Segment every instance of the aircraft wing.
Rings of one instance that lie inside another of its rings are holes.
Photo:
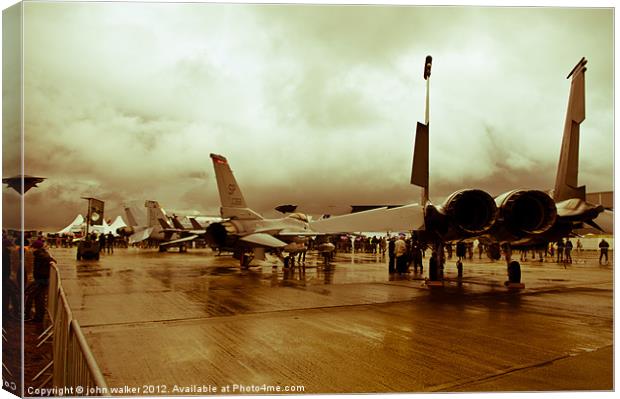
[[[165,242],[160,244],[160,246],[173,246],[181,243],[186,242],[192,241],[199,237],[198,235],[192,235],[178,239]]]
[[[130,245],[131,244],[135,243],[140,242],[148,238],[151,234],[154,228],[152,227],[148,227],[150,228],[145,228],[144,230],[137,232],[130,236],[128,241]]]
[[[260,246],[278,248],[283,247],[287,245],[286,243],[276,238],[269,234],[263,233],[253,233],[247,235],[240,238],[240,240]]]
[[[310,223],[311,228],[317,232],[324,233],[365,232],[389,232],[420,230],[424,225],[424,207],[418,204],[412,204],[390,209],[386,207],[350,214],[332,217],[311,222]]]
[[[277,235],[280,236],[289,236],[287,237],[294,236],[313,236],[322,235],[323,233],[311,231],[302,231],[284,230],[280,230]]]

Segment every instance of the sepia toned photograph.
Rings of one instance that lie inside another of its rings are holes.
[[[2,378],[5,397],[98,396],[213,396],[248,395],[614,392],[614,5],[588,6],[483,5],[29,1],[2,4],[2,199],[3,259]]]

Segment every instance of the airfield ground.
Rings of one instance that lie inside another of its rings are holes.
[[[523,262],[524,291],[508,291],[503,284],[506,277],[505,263],[477,259],[465,262],[465,275],[461,287],[456,284],[455,260],[447,262],[445,287],[429,289],[423,285],[423,274],[389,278],[384,258],[370,254],[338,254],[329,268],[310,254],[305,267],[288,271],[268,265],[242,270],[230,256],[216,256],[209,250],[159,254],[156,250],[120,249],[98,261],[75,261],[75,249],[52,249],[74,317],[78,320],[109,386],[135,388],[137,394],[203,394],[226,393],[247,393],[239,389],[283,389],[278,393],[308,393],[608,390],[613,389],[613,266],[599,266],[596,252],[587,252],[565,267],[550,260]]]

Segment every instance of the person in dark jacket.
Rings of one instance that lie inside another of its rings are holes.
[[[388,245],[389,265],[389,273],[391,274],[395,273],[395,237],[392,237],[389,242]]]
[[[99,246],[99,252],[101,253],[105,253],[106,242],[106,238],[104,233],[100,233],[98,238]]]
[[[571,254],[573,247],[573,245],[569,237],[567,240],[565,244],[565,254],[564,261],[570,263],[572,263],[572,258]]]
[[[604,255],[605,258],[605,263],[608,263],[608,255],[609,243],[604,239],[603,238],[599,244],[600,253],[599,260],[599,264],[602,264],[602,259]]]
[[[564,242],[562,238],[560,238],[557,242],[556,244],[557,248],[557,256],[556,263],[558,263],[563,262],[564,248]]]
[[[429,280],[434,281],[438,281],[438,258],[437,254],[434,250],[429,260]]]
[[[34,301],[35,311],[34,322],[42,322],[45,315],[46,307],[46,297],[48,289],[51,264],[56,262],[46,249],[42,240],[37,240],[32,245],[33,251],[33,276],[34,278],[33,287],[28,296],[25,309],[25,318],[29,320],[30,312]]]
[[[420,274],[421,273],[423,272],[422,253],[422,249],[421,251],[420,245],[417,241],[413,241],[412,243],[411,254],[413,263],[414,271],[416,274],[418,271],[418,266],[420,270]]]
[[[463,261],[465,259],[466,253],[466,244],[463,242],[457,242],[456,247],[456,255],[459,261]]]

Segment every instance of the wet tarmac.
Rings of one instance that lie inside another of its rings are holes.
[[[156,250],[120,249],[98,261],[75,261],[75,250],[51,249],[59,264],[62,281],[75,318],[80,322],[93,352],[110,386],[138,388],[137,394],[204,394],[204,389],[216,389],[220,393],[244,393],[239,386],[295,388],[295,393],[309,393],[606,390],[613,390],[613,266],[599,266],[593,252],[566,266],[550,262],[523,262],[524,291],[509,291],[502,285],[506,277],[505,263],[482,260],[465,261],[463,284],[457,285],[454,260],[447,263],[447,286],[429,289],[423,283],[423,275],[388,276],[385,260],[373,254],[339,254],[328,268],[310,254],[304,269],[285,270],[268,265],[242,270],[231,256],[217,256],[208,250],[160,254]]]

